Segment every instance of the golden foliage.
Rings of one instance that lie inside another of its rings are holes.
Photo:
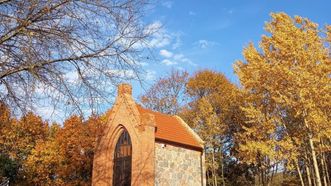
[[[20,185],[90,185],[92,170],[93,155],[97,140],[97,136],[101,135],[102,121],[96,116],[91,116],[87,121],[83,121],[79,116],[72,116],[65,121],[63,127],[56,124],[49,125],[38,116],[32,113],[28,113],[18,120],[12,118],[7,107],[0,105],[1,112],[0,117],[1,130],[0,143],[1,150],[0,155],[5,154],[19,164],[19,168],[17,174],[15,182]]]
[[[243,133],[238,134],[243,143],[240,146],[241,158],[244,161],[261,165],[265,171],[272,167],[274,163],[285,161],[289,162],[286,167],[293,169],[292,162],[296,162],[302,157],[302,153],[306,150],[308,142],[311,138],[317,146],[320,138],[330,138],[330,134],[331,124],[330,120],[331,114],[331,83],[330,75],[331,69],[329,50],[325,47],[325,38],[323,38],[317,24],[308,19],[297,16],[293,18],[284,13],[271,14],[272,20],[265,25],[265,29],[269,35],[263,35],[258,49],[251,43],[244,49],[243,54],[246,62],[238,61],[235,66],[235,71],[239,78],[245,95],[246,103],[241,107],[247,118]],[[314,144],[311,144],[309,148],[312,154],[311,157],[314,161]]]
[[[272,20],[265,25],[266,35],[262,36],[258,47],[251,43],[243,49],[244,61],[237,61],[234,67],[241,84],[241,89],[229,81],[223,74],[209,70],[199,71],[189,78],[187,73],[172,72],[170,76],[159,80],[141,99],[142,103],[151,109],[172,114],[180,114],[202,138],[205,142],[206,159],[208,182],[216,185],[221,179],[225,186],[224,172],[226,164],[230,162],[241,163],[246,166],[240,168],[259,176],[259,180],[264,186],[271,182],[271,177],[277,173],[278,164],[292,172],[296,170],[299,175],[309,169],[315,175],[320,172],[325,176],[329,168],[326,164],[330,162],[331,142],[331,57],[331,26],[326,26],[325,30],[321,31],[317,24],[308,19],[297,16],[293,18],[284,13],[271,14]],[[5,154],[20,165],[18,174],[24,175],[25,184],[38,185],[90,185],[93,155],[98,138],[102,133],[103,123],[107,122],[107,114],[100,117],[92,116],[86,121],[75,115],[67,119],[62,126],[54,124],[50,126],[39,117],[32,113],[28,113],[19,119],[15,119],[10,114],[10,110],[0,102],[0,155]],[[295,176],[290,176],[284,184],[299,183]],[[246,180],[245,184],[253,182],[255,180]],[[188,104],[182,107],[186,100],[190,100]],[[311,178],[307,174],[305,181]],[[318,175],[314,180],[319,181]]]

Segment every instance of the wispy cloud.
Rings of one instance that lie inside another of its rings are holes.
[[[177,61],[181,61],[179,62],[187,64],[194,66],[197,66],[197,64],[193,62],[193,61],[186,57],[182,54],[177,54],[179,55],[175,56],[174,57],[175,60],[177,57]]]
[[[161,22],[160,21],[156,21],[146,27],[145,32],[145,33],[150,34],[151,34],[151,38],[143,44],[139,43],[140,44],[137,46],[135,47],[139,48],[139,47],[141,48],[145,46],[152,48],[160,48],[169,45],[171,42],[172,37],[171,36],[163,26]]]
[[[194,43],[195,45],[202,49],[204,49],[212,47],[218,44],[217,42],[205,40],[206,39],[201,39]]]
[[[174,59],[177,60],[181,60],[185,58],[186,57],[182,54],[176,54],[175,56],[174,54]]]
[[[160,55],[166,58],[171,58],[173,55],[173,53],[165,49],[161,49],[163,50],[160,50]]]
[[[148,66],[149,66],[149,63],[145,62],[141,62],[137,63],[137,64],[143,67]]]
[[[163,59],[161,63],[167,65],[168,66],[175,65],[178,63],[176,62],[168,59],[164,59],[164,61]]]
[[[180,53],[176,53],[176,50],[181,47],[182,43],[181,37],[183,33],[179,31],[177,32],[170,32],[161,25],[163,24],[159,21],[157,21],[152,24],[148,26],[148,30],[153,31],[153,35],[151,40],[148,41],[148,46],[155,49],[161,48],[163,48],[159,50],[159,54],[163,59],[160,63],[169,66],[177,65],[181,64],[185,64],[189,65],[196,66],[196,65],[192,60]]]
[[[148,25],[147,25],[144,31],[146,33],[154,33],[160,30],[162,26],[162,23],[160,21],[156,21],[152,23]]]
[[[64,77],[66,80],[67,81],[71,83],[77,83],[78,79],[79,79],[78,74],[76,71],[71,71],[67,73],[64,75]]]
[[[171,57],[168,58],[163,60],[162,61],[161,63],[166,65],[168,66],[182,64],[192,65],[193,66],[197,66],[197,64],[196,64],[191,60],[183,54],[179,53],[181,54],[173,54],[171,51],[170,53],[172,54]]]
[[[161,48],[169,45],[174,49],[178,49],[182,44],[182,42],[181,37],[183,33],[181,31],[173,32],[168,31],[161,22],[162,21],[156,21],[146,27],[145,32],[146,33],[151,35],[151,36],[147,41],[142,44],[143,43],[139,43],[134,47],[138,48],[142,48],[146,47],[153,48]]]
[[[180,32],[175,33],[171,34],[174,36],[174,40],[175,40],[173,44],[172,45],[172,49],[176,49],[180,47],[182,44],[181,35],[183,34]]]
[[[148,44],[149,47],[154,48],[159,48],[169,45],[171,41],[171,37],[165,33],[161,32],[156,34],[155,34],[153,39],[150,40]]]
[[[163,3],[162,1],[162,6],[163,6],[170,9],[171,7],[172,9],[173,3],[172,1],[164,1]]]

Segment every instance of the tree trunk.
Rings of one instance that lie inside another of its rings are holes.
[[[275,173],[277,176],[278,168],[278,164],[277,162]]]
[[[264,168],[262,168],[261,175],[262,181],[262,185],[265,186],[265,172]]]
[[[316,178],[315,173],[313,166],[313,165],[310,167],[310,171],[312,176],[312,182],[314,186],[317,186]]]
[[[323,159],[322,160],[324,163],[326,173],[327,183],[331,184],[330,179],[329,171],[328,170],[328,166],[325,156],[325,154],[323,154]]]
[[[325,186],[329,185],[327,184],[326,173],[325,167],[323,159],[321,159],[322,172],[323,174],[322,173],[323,177],[322,178]]]
[[[310,161],[309,163],[308,158],[306,154],[306,160],[305,164],[307,176],[308,186],[312,186],[311,178],[309,164],[310,166]]]
[[[313,141],[313,136],[310,130],[308,123],[306,119],[304,119],[304,122],[306,127],[308,131],[308,137],[310,149],[311,150],[311,154],[313,162],[314,172],[315,174],[314,179],[316,182],[316,186],[322,186],[319,170],[316,154],[316,153]]]
[[[262,175],[261,170],[262,169],[258,168],[258,184],[256,185],[260,186],[262,183]]]
[[[223,156],[222,149],[221,152],[221,171],[222,181],[222,185],[225,186],[224,172],[224,167]]]
[[[278,164],[277,162],[276,165],[273,165],[271,178],[270,181],[271,185],[272,184],[274,177],[274,176],[277,172]]]
[[[266,155],[265,160],[266,164],[265,173],[266,185],[269,186],[270,184],[270,175],[269,177],[270,173],[270,163],[271,165],[270,160]]]
[[[257,168],[257,184],[254,185],[256,186],[261,186],[262,184],[262,171],[260,166],[258,167]]]
[[[304,186],[304,182],[302,176],[302,175],[298,162],[294,162],[297,169],[298,174],[300,179],[301,186]]]
[[[215,168],[215,161],[214,148],[212,151],[212,163],[213,177],[213,185],[216,186],[217,186],[217,178]]]
[[[316,186],[322,186],[319,170],[316,154],[312,138],[312,136],[313,135],[309,134],[309,143],[312,157],[314,169],[316,184]]]
[[[328,184],[329,182],[330,184],[328,169],[326,160],[325,155],[325,153],[322,153],[321,164],[322,165],[323,177],[324,185],[327,186]],[[324,144],[322,139],[321,138],[321,144],[323,148],[324,146]]]
[[[207,181],[207,186],[209,183],[210,178],[209,180],[209,174],[207,169],[206,173]]]

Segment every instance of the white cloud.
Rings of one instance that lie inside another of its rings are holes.
[[[146,42],[147,47],[156,48],[160,48],[169,45],[171,42],[171,35],[162,27],[162,23],[159,21],[155,21],[155,22],[147,26],[145,30],[145,33],[151,35],[151,39]]]
[[[212,41],[210,41],[202,39],[203,40],[200,40],[194,43],[200,47],[201,49],[205,49],[216,45],[219,43]]]
[[[170,59],[165,59],[160,63],[167,65],[167,66],[176,65],[177,63],[177,62],[169,60]]]
[[[71,71],[67,72],[64,76],[65,80],[66,80],[70,83],[77,83],[77,82],[79,79],[78,73],[75,71]]]
[[[163,50],[160,50],[160,55],[166,58],[171,58],[173,55],[173,53],[165,49],[161,49]]]
[[[182,62],[186,63],[193,66],[197,66],[197,64],[193,62],[191,62],[193,61],[187,58],[183,58],[185,59],[182,59]]]
[[[155,21],[147,26],[145,29],[144,33],[151,36],[148,40],[143,43],[136,43],[134,47],[139,49],[147,47],[152,48],[161,48],[166,46],[171,45],[172,49],[176,49],[180,47],[182,45],[182,41],[181,38],[182,32],[169,32],[163,25],[160,21]]]
[[[182,54],[175,54],[174,57],[175,60],[182,60],[184,57],[184,55]]]
[[[199,40],[198,43],[201,49],[202,47],[203,49],[208,47],[208,45],[209,45],[207,40]]]
[[[188,64],[193,66],[197,66],[197,64],[196,64],[189,59],[190,58],[185,57],[185,55],[180,53],[181,54],[173,54],[171,58],[165,59],[161,62],[163,64],[168,65],[166,66],[181,64],[179,63],[184,64]]]
[[[172,35],[175,37],[175,42],[173,43],[172,48],[175,49],[179,48],[182,44],[181,35],[183,34],[179,32],[180,33],[176,33]]]
[[[163,3],[162,1],[162,6],[163,6],[167,8],[172,8],[173,2],[171,1],[164,1]]]
[[[156,21],[152,23],[148,25],[147,25],[144,31],[145,34],[151,34],[156,32],[160,30],[162,26],[162,23],[160,21]]]
[[[143,66],[148,66],[150,64],[146,62],[139,62],[138,65],[142,66],[145,67]]]
[[[171,37],[167,34],[163,33],[158,33],[154,35],[154,38],[149,41],[148,46],[154,48],[159,48],[169,45],[171,41]]]
[[[158,48],[162,48],[170,45],[173,50],[175,50],[179,48],[182,44],[181,36],[183,33],[179,31],[180,32],[176,32],[170,33],[163,27],[161,22],[159,21],[155,21],[155,22],[151,24],[147,27],[146,32],[152,33],[152,39],[147,42],[148,47],[154,48],[154,49]],[[183,64],[188,64],[193,66],[197,66],[196,65],[193,61],[188,58],[183,55],[185,54],[177,54],[172,51],[171,51],[164,49],[160,49],[159,53],[162,57],[167,59],[162,60],[161,63],[168,66],[172,65]],[[211,42],[207,43],[202,42],[207,40],[201,40],[200,44],[204,44],[203,48],[216,43]]]

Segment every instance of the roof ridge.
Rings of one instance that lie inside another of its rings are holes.
[[[144,110],[157,114],[164,115],[162,116],[174,117],[175,115],[168,114],[157,111],[155,111],[151,109],[146,108],[141,105],[137,103],[136,104],[137,106]]]
[[[204,147],[204,142],[190,127],[184,120],[177,115],[172,115],[159,112],[144,108],[143,106],[137,103],[136,102],[136,106],[140,114],[145,113],[149,113],[154,115],[155,119],[155,125],[157,129],[156,128],[155,135],[155,139],[159,139],[177,143],[184,145],[186,145],[203,149]]]
[[[204,144],[205,143],[193,129],[179,116],[178,115],[174,115],[174,116],[178,121],[179,119],[179,121],[186,130],[191,133],[194,138],[198,141],[202,148]]]

